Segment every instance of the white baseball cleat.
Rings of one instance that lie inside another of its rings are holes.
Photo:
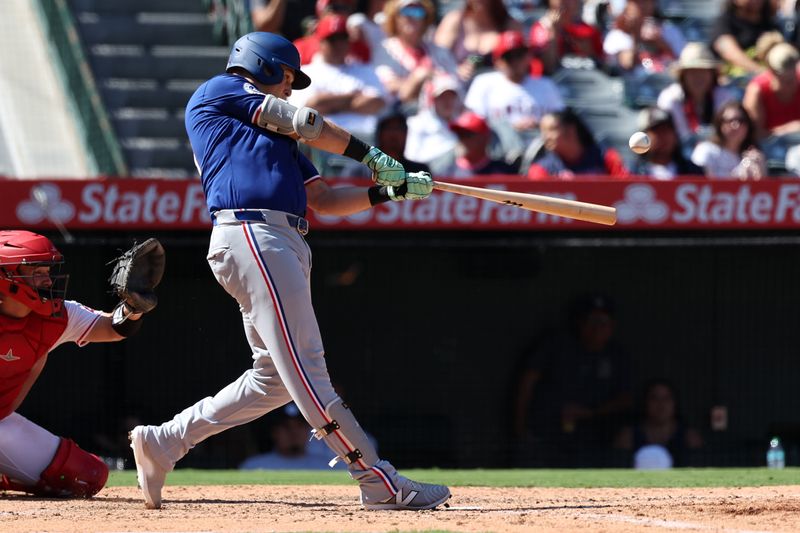
[[[451,496],[449,488],[443,485],[416,482],[398,474],[396,481],[398,490],[397,494],[382,502],[376,503],[363,503],[365,510],[420,510],[433,509],[446,502]]]
[[[144,497],[145,503],[145,507],[149,509],[160,509],[162,500],[161,495],[161,491],[165,482],[167,471],[148,455],[147,445],[145,441],[145,426],[136,426],[129,434],[137,471],[137,480]]]

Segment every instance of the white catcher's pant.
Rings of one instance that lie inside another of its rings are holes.
[[[312,427],[321,429],[332,421],[325,409],[338,398],[330,382],[320,333],[312,305],[310,285],[311,251],[302,235],[288,224],[271,224],[260,222],[217,224],[212,231],[207,260],[217,280],[240,305],[246,336],[252,350],[254,366],[212,397],[204,398],[159,427],[147,427],[148,447],[162,467],[168,470],[194,446],[210,436],[232,427],[247,423],[293,400]],[[362,496],[372,501],[379,501],[395,494],[396,471],[387,461],[370,461],[369,465],[360,459],[349,466],[350,474],[361,482]],[[363,431],[357,425],[345,439],[357,442],[361,440]],[[286,216],[273,210],[273,218]]]
[[[60,438],[17,413],[12,413],[0,421],[0,473],[27,485],[35,485],[39,480],[42,472],[49,466],[60,444]]]

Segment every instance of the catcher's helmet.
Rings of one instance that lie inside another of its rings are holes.
[[[27,306],[36,313],[45,316],[55,315],[61,311],[69,275],[58,273],[63,262],[63,257],[50,240],[43,236],[32,232],[22,230],[0,231],[0,293]],[[23,275],[18,268],[22,265],[50,267],[49,280],[42,281],[35,275]]]
[[[300,54],[292,42],[279,35],[265,32],[252,32],[239,38],[233,45],[226,69],[229,70],[233,67],[240,67],[247,71],[258,81],[267,85],[279,84],[283,78],[282,64],[294,70],[295,78],[292,85],[293,89],[303,89],[309,86],[311,81],[309,77],[300,70]]]

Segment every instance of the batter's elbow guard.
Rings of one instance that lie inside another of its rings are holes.
[[[321,135],[324,125],[323,117],[314,109],[307,107],[302,107],[297,110],[293,117],[293,127],[295,132],[303,139],[307,141],[317,139]]]
[[[31,491],[34,495],[68,498],[89,498],[96,494],[105,486],[109,472],[107,465],[98,457],[81,449],[75,442],[69,439],[61,438],[59,446],[51,462],[41,474],[39,483]]]

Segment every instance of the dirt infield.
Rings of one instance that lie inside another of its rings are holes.
[[[800,486],[723,489],[632,489],[454,488],[450,509],[419,512],[366,512],[357,503],[357,489],[353,486],[203,486],[199,487],[166,487],[164,494],[165,502],[162,510],[150,511],[144,509],[137,489],[126,487],[108,488],[94,499],[86,501],[56,501],[6,494],[0,496],[0,530],[12,532],[52,531],[67,532],[107,531],[262,532],[273,531],[354,532],[436,530],[467,532],[599,531],[610,532],[649,531],[720,531],[737,533],[760,531],[800,531]]]

